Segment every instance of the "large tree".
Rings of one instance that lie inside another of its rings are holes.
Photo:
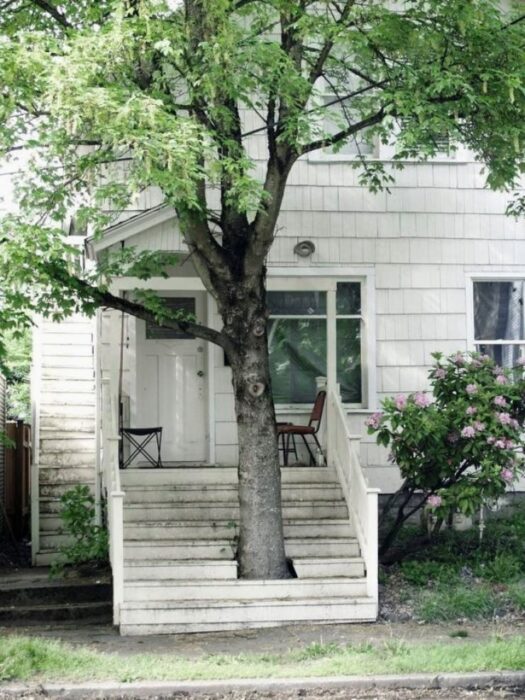
[[[352,139],[358,144],[397,137],[396,158],[388,168],[364,155],[355,160],[363,184],[375,190],[389,185],[396,162],[433,155],[443,134],[473,150],[486,165],[490,187],[513,187],[520,172],[525,119],[524,18],[500,11],[491,0],[187,0],[63,0],[1,0],[0,5],[0,149],[7,153],[26,148],[32,157],[19,191],[20,215],[4,217],[0,264],[2,277],[1,325],[27,324],[35,312],[59,319],[76,310],[92,313],[97,306],[111,307],[186,330],[225,349],[232,371],[239,442],[240,570],[243,577],[276,578],[288,576],[283,543],[278,456],[266,334],[265,261],[276,234],[276,225],[288,177],[297,159],[317,149],[337,147]],[[170,316],[151,292],[129,301],[110,294],[111,277],[124,274],[147,278],[161,273],[174,259],[162,251],[139,254],[129,248],[101,261],[95,271],[84,272],[70,263],[72,251],[65,245],[62,222],[73,213],[77,226],[101,237],[113,216],[149,186],[158,186],[175,211],[195,268],[216,301],[223,324],[221,330],[204,327],[192,319]],[[251,143],[264,137],[266,148],[264,167],[255,163]],[[126,176],[118,178],[114,163],[126,163]]]

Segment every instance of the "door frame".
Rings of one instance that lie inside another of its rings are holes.
[[[112,293],[121,296],[139,288],[152,289],[160,295],[166,293],[177,295],[204,293],[204,312],[206,316],[205,322],[212,327],[216,317],[216,311],[214,301],[198,277],[182,277],[156,278],[146,281],[131,277],[122,277],[114,280],[111,289]],[[204,424],[205,432],[203,436],[206,442],[205,460],[203,465],[213,466],[215,462],[215,378],[214,374],[215,362],[215,356],[219,349],[206,341],[202,341],[204,345],[205,390],[206,396],[204,400],[205,418]],[[129,369],[133,379],[129,385],[130,402],[132,412],[136,410],[137,394],[137,383],[136,379],[138,346],[137,325],[135,317],[129,317],[130,329],[130,348],[132,352],[129,356]]]

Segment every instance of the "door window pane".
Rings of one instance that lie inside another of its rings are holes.
[[[475,339],[480,340],[518,340],[525,339],[524,318],[524,281],[519,281],[474,282],[474,323]]]
[[[361,286],[359,282],[343,282],[337,284],[336,306],[337,314],[342,315],[360,315],[361,311]]]
[[[336,323],[337,341],[337,381],[340,385],[341,396],[343,403],[361,403],[362,399],[361,356],[361,323],[359,319],[338,319]]]
[[[316,386],[315,377],[326,376],[326,319],[306,318],[304,319],[270,319],[268,337],[273,396],[276,403],[312,403],[316,395]]]
[[[271,315],[288,315],[299,316],[322,315],[326,315],[326,293],[315,291],[302,291],[298,292],[267,292],[267,305]]]
[[[169,310],[170,314],[174,314],[173,318],[178,318],[190,320],[195,320],[195,297],[186,298],[176,297],[163,297],[162,300],[165,307]],[[184,339],[194,339],[193,335],[182,331],[160,325],[150,321],[146,321],[146,339],[151,340]]]

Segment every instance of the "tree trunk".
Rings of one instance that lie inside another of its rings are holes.
[[[240,514],[238,554],[241,578],[280,579],[290,577],[285,555],[281,503],[281,480],[275,422],[275,414],[271,390],[268,349],[267,342],[264,273],[262,273],[258,284],[240,285],[235,291],[236,303],[223,307],[224,331],[230,338],[232,346],[228,353],[231,366],[238,431],[239,461],[238,469]]]

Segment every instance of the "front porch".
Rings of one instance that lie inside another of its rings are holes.
[[[217,631],[305,623],[371,621],[377,618],[377,490],[368,488],[357,457],[358,439],[349,435],[340,398],[333,390],[328,395],[323,447],[329,463],[323,467],[290,466],[282,468],[282,496],[286,553],[296,578],[280,581],[238,579],[235,557],[239,509],[237,495],[237,470],[233,467],[182,466],[158,469],[119,469],[118,388],[108,377],[102,380],[103,431],[102,436],[102,482],[107,501],[111,562],[114,581],[114,622],[124,635]]]

